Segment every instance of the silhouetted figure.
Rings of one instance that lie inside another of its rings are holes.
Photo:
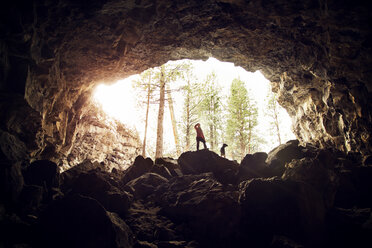
[[[225,158],[225,147],[229,146],[227,144],[223,144],[223,145],[220,150],[221,154],[222,155],[220,156]]]
[[[194,127],[196,131],[197,134],[196,139],[197,146],[197,150],[199,150],[199,142],[203,142],[204,148],[205,149],[207,149],[205,138],[203,134],[203,132],[201,128],[199,123],[197,123]]]

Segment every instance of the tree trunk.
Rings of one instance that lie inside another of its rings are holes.
[[[148,84],[147,105],[146,113],[145,124],[145,128],[143,144],[142,156],[145,157],[146,157],[146,141],[147,137],[148,119],[150,103],[150,99],[151,91],[150,87],[151,81],[151,74],[149,74],[149,80]]]
[[[173,101],[170,88],[168,85],[167,90],[168,104],[169,106],[170,114],[172,125],[175,142],[176,150],[177,154],[177,158],[180,154],[179,139],[177,129],[177,125],[174,112]]]
[[[243,128],[242,126],[240,129],[240,152],[241,160],[245,157],[246,149],[244,137],[244,133]]]
[[[186,141],[185,147],[185,151],[188,151],[190,148],[190,135],[191,130],[190,115],[190,89],[188,89],[188,90],[185,101],[186,101],[186,128],[185,133],[186,133],[185,137]]]
[[[160,91],[159,108],[158,117],[157,136],[156,147],[155,158],[161,158],[163,155],[163,125],[164,115],[165,95],[165,83],[164,66],[161,67],[160,84]]]
[[[277,108],[275,106],[274,112],[275,124],[277,132],[278,140],[280,146],[281,144],[280,130],[279,127],[279,121]]]
[[[210,143],[211,149],[213,152],[214,148],[214,138],[213,125],[211,124],[209,125],[210,135]]]

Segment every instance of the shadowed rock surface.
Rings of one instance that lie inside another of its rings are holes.
[[[249,156],[250,171],[255,177],[243,181],[239,173],[227,174],[232,181],[228,183],[220,180],[221,174],[228,167],[237,173],[240,167],[247,166],[246,162],[240,164],[227,160],[208,150],[183,153],[178,160],[184,164],[176,165],[176,160],[171,160],[173,166],[181,168],[185,174],[180,176],[168,174],[168,179],[154,172],[152,161],[139,156],[129,169],[112,173],[100,168],[101,164],[91,165],[83,164],[61,173],[61,190],[54,184],[52,196],[46,194],[48,177],[25,182],[37,184],[24,185],[20,196],[12,201],[16,208],[8,206],[2,210],[0,225],[2,233],[6,234],[1,244],[7,246],[21,244],[30,247],[179,247],[187,248],[196,247],[319,247],[367,247],[372,244],[371,213],[372,202],[370,201],[371,181],[367,181],[371,167],[362,166],[354,158],[340,152],[310,147],[309,155],[286,164],[283,175],[273,177],[260,174],[267,155],[261,153]],[[273,174],[269,167],[264,167],[267,175]],[[32,164],[47,164],[47,161],[37,161]],[[194,168],[189,174],[183,168],[186,162],[188,171]],[[43,166],[39,168],[48,171],[48,167]],[[40,179],[45,186],[38,186]]]

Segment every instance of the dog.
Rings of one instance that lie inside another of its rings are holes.
[[[227,144],[223,144],[220,150],[221,154],[222,155],[220,156],[225,158],[225,147],[229,146]]]

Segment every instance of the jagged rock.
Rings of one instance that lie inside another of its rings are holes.
[[[40,151],[43,147],[42,141],[43,137],[42,132],[41,116],[39,112],[32,108],[25,100],[23,95],[4,93],[3,90],[0,94],[0,118],[2,123],[0,126],[0,150],[2,150],[8,159],[12,161],[29,161],[30,155]]]
[[[123,220],[118,217],[115,213],[106,212],[104,208],[95,200],[90,198],[77,195],[73,195],[54,202],[40,215],[39,246],[44,247],[124,247],[122,248],[132,247],[134,243],[134,238],[132,232]]]
[[[141,156],[137,156],[132,166],[129,167],[126,171],[124,175],[122,180],[123,184],[125,184],[134,179],[139,177],[144,174],[150,172],[152,169],[154,164],[152,160],[150,158],[146,158],[146,159]]]
[[[178,240],[182,240],[182,233],[179,232],[173,222],[164,216],[159,215],[158,212],[160,208],[156,206],[144,205],[144,202],[136,201],[132,206],[129,212],[128,216],[126,220],[128,224],[131,228],[138,239],[144,241],[150,242],[154,244],[155,242],[160,241]]]
[[[48,160],[38,160],[31,163],[24,173],[24,179],[26,184],[33,185],[37,185],[45,187],[49,189],[53,187],[59,187],[60,181],[60,176],[58,167],[55,163]]]
[[[247,154],[242,161],[239,168],[238,177],[238,182],[251,179],[253,178],[262,177],[267,177],[271,174],[268,173],[268,169],[269,169],[265,161],[267,158],[267,154],[263,152],[256,152],[258,153],[251,154]]]
[[[73,141],[73,146],[70,152],[65,155],[69,166],[74,166],[86,160],[91,161],[99,161],[103,163],[106,171],[110,171],[114,168],[124,170],[128,168],[133,162],[136,156],[139,155],[141,146],[138,134],[120,122],[111,118],[101,110],[92,101],[86,113],[82,114],[80,123],[76,128],[76,136]]]
[[[238,203],[238,196],[237,192],[226,190],[222,184],[215,180],[211,174],[206,174],[202,175],[191,175],[180,178],[173,178],[168,183],[158,188],[156,198],[162,207],[159,213],[166,216],[176,223],[182,223],[186,224],[193,234],[193,237],[201,243],[201,246],[205,245],[219,247],[229,244],[234,244],[240,220],[240,207]]]
[[[126,186],[132,189],[133,195],[134,193],[135,198],[140,199],[144,199],[149,195],[154,193],[156,188],[161,185],[168,182],[168,179],[159,175],[155,173],[147,173],[129,182]]]
[[[283,236],[275,235],[272,242],[269,247],[272,248],[304,248],[304,246],[300,244],[299,244],[291,239],[290,239],[287,237]]]
[[[158,246],[154,244],[150,243],[146,241],[137,241],[137,242],[134,246],[134,248],[158,248]]]
[[[114,212],[121,216],[125,216],[130,206],[132,200],[132,196],[126,192],[122,191],[117,188],[113,186],[105,179],[104,175],[95,172],[91,172],[86,174],[82,173],[76,180],[72,188],[72,193],[90,197],[95,199],[103,205],[107,211]]]
[[[365,156],[363,160],[363,165],[366,166],[372,166],[372,155],[367,155],[369,156]]]
[[[83,173],[87,173],[91,171],[98,170],[98,172],[101,168],[99,163],[93,163],[89,160],[85,160],[84,162],[71,168],[70,168],[62,173],[61,172],[62,189],[66,190],[71,188],[74,183],[79,176]]]
[[[334,200],[339,183],[339,179],[336,173],[331,168],[335,159],[330,151],[320,151],[316,158],[305,158],[297,160],[293,160],[286,165],[287,168],[282,177],[283,179],[287,179],[300,182],[305,182],[314,187],[323,197],[324,202],[328,208],[333,207]]]
[[[299,146],[299,141],[297,140],[291,140],[283,144],[282,144],[275,148],[271,151],[268,153],[268,157],[266,162],[270,164],[271,160],[275,158],[280,160],[284,164],[291,161],[293,159],[299,159],[303,157],[303,153],[302,148],[303,147]]]
[[[335,206],[343,208],[350,208],[356,206],[360,208],[372,208],[372,200],[370,194],[372,191],[372,183],[370,179],[372,176],[372,167],[356,166],[355,167],[341,170],[337,173],[340,180],[339,186],[336,193],[335,198]]]
[[[19,203],[20,212],[23,214],[32,214],[37,213],[41,205],[41,203],[43,199],[44,192],[44,188],[42,186],[34,185],[25,185],[22,191],[20,196]]]
[[[178,164],[177,160],[175,160],[171,158],[158,158],[155,160],[155,164],[163,165],[168,169],[172,176],[181,176],[183,175],[181,171],[180,165]]]
[[[372,247],[372,241],[371,237],[372,233],[371,223],[372,217],[371,208],[361,209],[357,208],[349,209],[336,208],[328,213],[327,220],[327,238],[324,244],[329,247]]]
[[[157,164],[155,163],[151,171],[153,173],[159,174],[160,175],[168,179],[172,177],[173,176],[167,167],[161,164]]]
[[[268,246],[273,238],[273,235],[283,235],[310,246],[320,245],[325,228],[325,217],[326,211],[322,197],[314,188],[305,183],[286,180],[274,179],[251,179],[253,180],[243,182],[240,186],[241,190],[240,200],[242,208],[242,223],[241,238],[254,246]]]
[[[0,157],[0,203],[4,203],[8,205],[12,205],[17,201],[20,194],[22,190],[24,185],[24,181],[21,170],[21,163],[13,163],[4,157],[1,159]]]
[[[205,149],[195,152],[185,152],[179,157],[178,162],[181,168],[183,174],[198,174],[210,172],[213,172],[215,178],[220,182],[224,184],[233,184],[237,182],[238,165],[232,161],[226,159],[221,157],[215,153]]]
[[[33,232],[32,230],[32,226],[28,223],[24,221],[18,216],[15,214],[7,214],[2,218],[0,218],[0,228],[1,236],[0,245],[3,247],[23,247],[27,248],[32,247],[27,244],[31,244]]]

